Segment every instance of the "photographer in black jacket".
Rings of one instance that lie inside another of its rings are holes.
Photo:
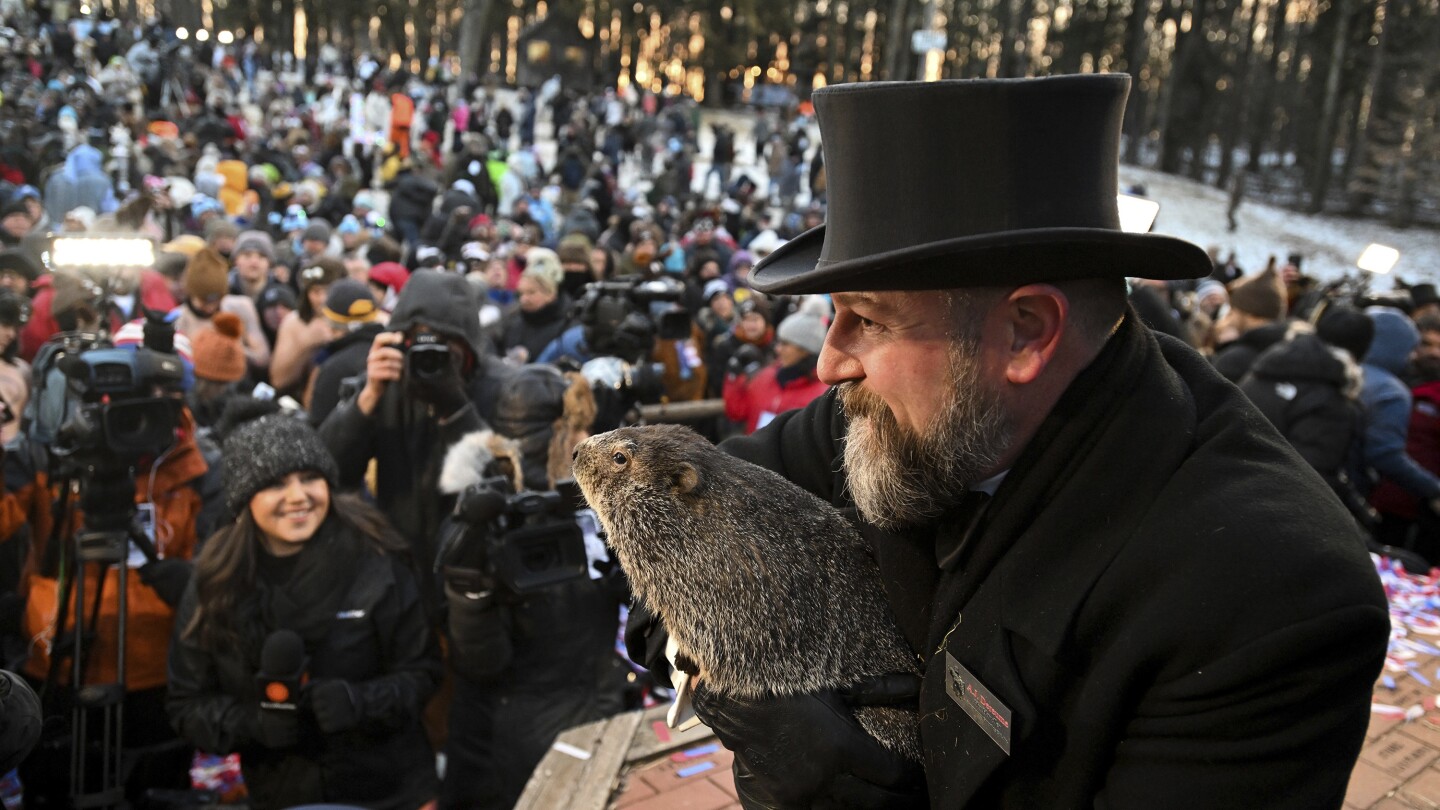
[[[376,459],[376,502],[410,546],[411,555],[428,613],[437,620],[442,599],[432,571],[440,522],[448,508],[436,486],[445,452],[463,436],[487,426],[508,370],[483,352],[475,289],[460,276],[421,270],[411,277],[392,313],[388,331],[376,336],[368,353],[364,382],[356,395],[337,406],[320,426],[320,436],[336,459],[342,491],[361,488],[369,460]]]

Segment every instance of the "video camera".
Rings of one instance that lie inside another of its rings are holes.
[[[556,492],[515,491],[511,479],[504,476],[493,476],[469,487],[458,497],[452,529],[442,540],[438,556],[448,584],[466,593],[492,592],[506,599],[526,596],[548,587],[588,576],[588,561],[584,535],[576,521],[576,512],[585,507],[583,497],[573,479],[558,482]]]
[[[657,339],[682,340],[691,337],[690,315],[679,304],[685,291],[682,283],[670,278],[645,279],[634,277],[589,283],[576,308],[578,320],[584,330],[584,339],[594,358],[583,366],[582,372],[594,387],[615,390],[628,405],[658,402],[663,392],[662,364],[646,362]]]

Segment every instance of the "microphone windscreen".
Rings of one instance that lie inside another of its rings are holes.
[[[260,663],[260,676],[265,677],[282,678],[292,676],[303,668],[305,659],[304,642],[294,630],[282,629],[273,632],[267,637],[262,648]]]

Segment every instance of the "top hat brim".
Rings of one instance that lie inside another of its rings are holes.
[[[1009,285],[1088,278],[1127,277],[1166,280],[1202,278],[1214,270],[1207,253],[1190,242],[1164,235],[1131,233],[1099,228],[1052,228],[1002,232],[944,240],[842,261],[821,260],[826,225],[822,224],[787,242],[758,263],[749,280],[752,288],[768,294],[799,294],[863,291],[944,289],[975,286]]]

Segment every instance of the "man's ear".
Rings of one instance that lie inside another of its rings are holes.
[[[1029,284],[1014,290],[1007,298],[1005,304],[1011,340],[1006,368],[1006,380],[1012,384],[1021,385],[1035,381],[1055,356],[1069,319],[1070,309],[1068,298],[1061,290],[1049,284]]]
[[[678,471],[672,476],[676,494],[690,494],[699,488],[701,483],[701,477],[697,468],[689,462],[682,462]]]

